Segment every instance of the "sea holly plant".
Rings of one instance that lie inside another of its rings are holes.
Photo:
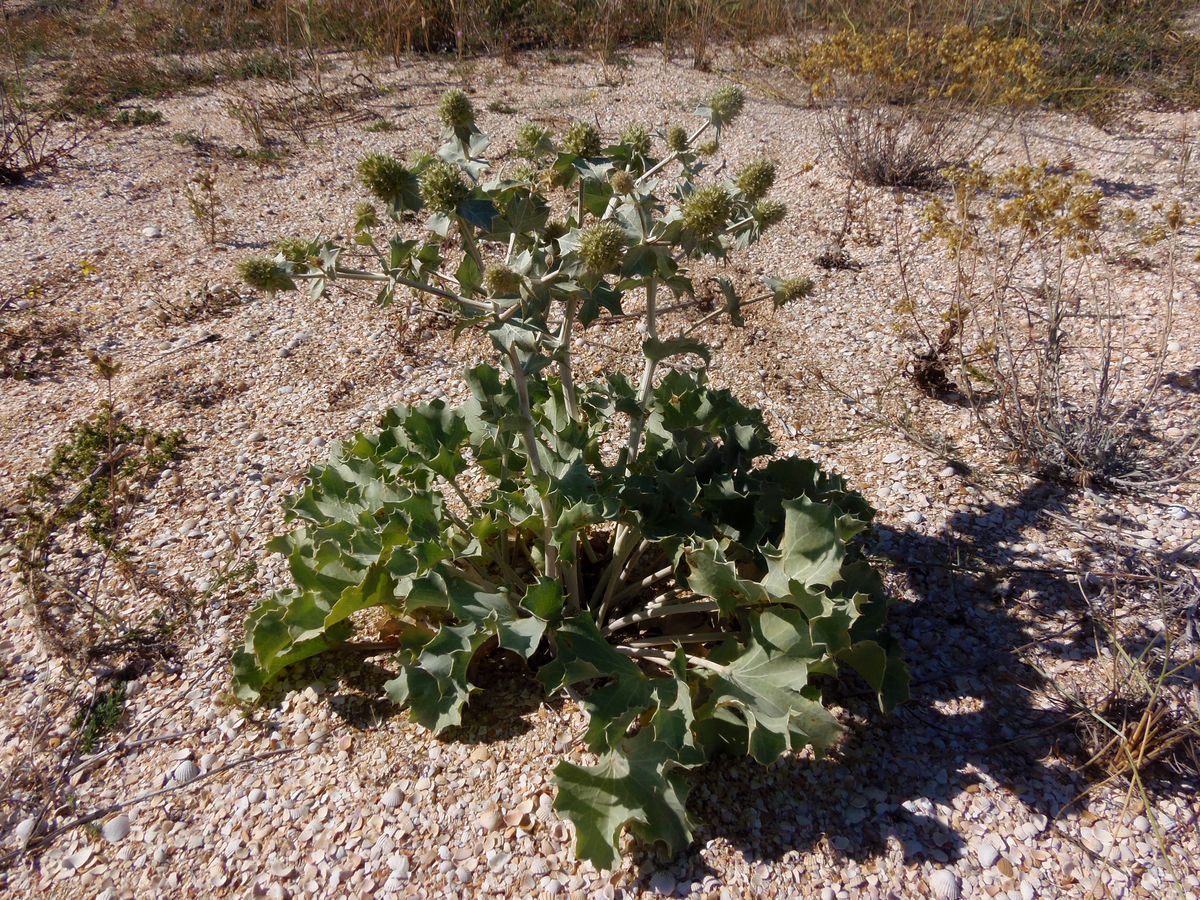
[[[687,773],[722,751],[750,755],[763,764],[805,747],[824,752],[839,736],[838,722],[822,703],[823,692],[842,672],[855,671],[888,709],[906,697],[908,676],[884,627],[889,598],[854,542],[874,515],[863,498],[809,460],[776,457],[762,414],[706,381],[709,349],[694,336],[703,323],[724,317],[741,326],[747,306],[796,302],[812,290],[808,279],[771,279],[749,297],[722,276],[716,308],[697,314],[692,266],[744,250],[784,216],[783,205],[769,198],[775,165],[763,159],[721,178],[707,167],[696,147],[716,141],[743,108],[741,91],[725,87],[700,107],[698,127],[660,133],[632,127],[611,143],[588,123],[574,123],[559,142],[535,123],[518,130],[519,166],[497,175],[467,97],[452,91],[440,103],[444,140],[436,152],[404,161],[374,154],[361,161],[360,179],[380,204],[357,208],[355,248],[320,240],[284,242],[275,257],[246,260],[241,270],[248,282],[268,292],[306,287],[318,297],[339,281],[370,282],[381,304],[405,301],[489,336],[496,360],[466,372],[471,398],[457,407],[441,400],[390,409],[377,428],[341,444],[288,505],[296,529],[271,543],[287,559],[294,585],[256,605],[233,663],[236,694],[251,701],[287,666],[351,641],[360,613],[371,608],[389,616],[398,673],[385,690],[422,725],[439,733],[460,724],[482,655],[506,650],[529,661],[549,694],[567,692],[590,717],[584,741],[595,764],[558,763],[556,809],[576,825],[578,854],[603,868],[616,864],[623,832],[679,850],[691,842]],[[639,321],[642,359],[636,370],[581,384],[575,377],[573,350],[578,333],[605,316]]]

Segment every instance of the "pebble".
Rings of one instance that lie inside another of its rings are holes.
[[[901,462],[903,458],[902,454],[896,452],[892,452],[885,455],[881,461],[885,464],[892,465]]]
[[[162,230],[159,226],[151,225],[143,228],[141,233],[144,237],[154,239],[162,236]]]
[[[925,520],[924,516],[921,512],[913,510],[905,514],[904,519],[906,523],[914,525],[922,524]]]
[[[265,434],[261,431],[255,430],[248,435],[247,440],[252,443],[257,443],[265,441]]]

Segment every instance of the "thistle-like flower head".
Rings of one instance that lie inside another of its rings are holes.
[[[288,261],[294,264],[302,264],[306,265],[309,258],[315,255],[316,248],[313,241],[296,237],[286,237],[275,242],[274,249]]]
[[[736,177],[737,187],[750,202],[755,202],[763,198],[775,183],[776,177],[776,165],[774,161],[767,159],[761,159],[750,162],[739,170]]]
[[[426,206],[436,212],[449,213],[455,211],[470,193],[470,189],[464,180],[461,171],[455,166],[440,159],[429,164],[422,173],[420,180],[420,192]]]
[[[526,122],[519,127],[516,134],[516,148],[519,155],[528,159],[537,159],[547,155],[552,151],[552,147],[549,130],[544,127],[533,122]]]
[[[687,149],[688,135],[683,126],[675,125],[669,128],[666,135],[666,142],[669,149],[674,152],[682,152]]]
[[[284,290],[294,290],[296,286],[287,270],[280,266],[275,260],[265,257],[258,256],[245,259],[239,262],[237,268],[240,276],[248,285],[256,289],[271,293]]]
[[[581,232],[579,254],[587,270],[593,274],[602,274],[613,271],[620,265],[625,249],[625,236],[620,227],[612,221],[603,221],[592,225]]]
[[[708,107],[722,120],[723,124],[729,124],[740,114],[744,106],[745,98],[743,91],[735,85],[726,85],[716,91],[708,100]]]
[[[485,275],[485,284],[489,292],[495,296],[514,296],[520,291],[521,279],[517,272],[506,266],[500,265],[492,265],[487,268]]]
[[[775,302],[780,305],[802,299],[810,295],[814,289],[814,284],[811,279],[805,276],[800,276],[783,280],[775,293]]]
[[[610,183],[615,193],[622,195],[626,195],[631,193],[635,190],[636,182],[634,177],[630,172],[623,170],[617,170],[612,175],[610,179]]]
[[[401,161],[390,155],[381,153],[371,153],[361,159],[358,165],[359,180],[370,193],[379,199],[389,203],[396,203],[413,184],[414,176]]]
[[[753,213],[763,231],[777,224],[783,220],[787,212],[786,205],[778,201],[768,199],[760,201],[754,208]]]
[[[563,139],[563,150],[567,153],[578,156],[589,157],[599,156],[601,146],[601,138],[596,128],[591,124],[577,120],[570,125]]]
[[[452,89],[443,94],[439,102],[438,111],[440,119],[447,128],[459,129],[471,127],[475,122],[474,110],[470,100],[464,92],[458,89]]]
[[[714,237],[725,225],[729,217],[731,204],[729,195],[721,185],[710,185],[698,189],[684,200],[682,206],[682,219],[684,227],[702,239]]]
[[[633,152],[644,157],[650,153],[651,141],[649,133],[642,126],[634,125],[627,128],[621,135],[621,143],[628,145]]]

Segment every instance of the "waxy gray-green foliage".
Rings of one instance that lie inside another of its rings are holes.
[[[457,408],[440,401],[391,409],[375,431],[342,444],[289,505],[296,529],[271,544],[289,563],[295,586],[258,604],[249,617],[245,646],[234,658],[236,692],[250,700],[283,668],[347,641],[355,613],[380,607],[396,620],[398,676],[385,689],[416,721],[438,733],[461,723],[476,655],[500,647],[531,661],[549,694],[566,691],[581,701],[590,718],[585,746],[600,759],[592,766],[558,763],[556,808],[576,825],[579,855],[604,868],[616,864],[623,830],[680,851],[691,840],[685,773],[723,751],[748,754],[765,764],[804,746],[822,752],[837,739],[839,724],[822,704],[822,687],[846,665],[867,681],[886,710],[907,696],[907,673],[884,629],[888,601],[880,580],[851,542],[874,515],[865,501],[807,459],[777,459],[761,413],[706,385],[704,369],[678,365],[689,358],[706,364],[710,350],[691,336],[699,324],[725,314],[737,326],[750,303],[798,301],[812,290],[807,278],[767,279],[762,293],[745,299],[721,277],[722,307],[668,335],[658,319],[663,298],[692,296],[691,260],[723,258],[753,243],[784,211],[765,196],[774,182],[774,165],[761,160],[728,178],[710,178],[694,147],[719,135],[743,108],[741,93],[726,87],[698,110],[702,123],[690,134],[673,127],[654,141],[639,128],[606,147],[592,125],[572,125],[565,150],[536,125],[521,129],[517,146],[529,162],[515,177],[493,177],[467,97],[455,93],[441,103],[445,141],[436,153],[406,162],[370,155],[359,174],[398,228],[384,241],[375,208],[359,208],[357,243],[376,259],[373,271],[343,265],[343,249],[329,242],[286,242],[275,258],[246,261],[245,277],[269,292],[306,284],[316,297],[338,280],[375,281],[384,305],[406,290],[491,337],[498,365],[479,364],[465,375],[473,397]],[[640,372],[577,385],[572,368],[572,338],[599,318],[632,310],[640,316],[643,357]],[[566,192],[562,218],[552,218],[554,191]]]

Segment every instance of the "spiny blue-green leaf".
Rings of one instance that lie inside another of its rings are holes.
[[[783,502],[784,516],[784,529],[778,547],[763,550],[769,571],[762,583],[767,589],[780,594],[787,592],[790,581],[795,580],[807,587],[815,585],[831,586],[837,581],[846,554],[845,545],[838,535],[836,510],[831,506],[800,498]]]
[[[811,674],[833,674],[833,663],[811,644],[806,619],[798,609],[771,608],[752,617],[750,638],[735,656],[729,651],[712,655],[714,659],[725,664],[725,670],[714,675],[708,684],[711,694],[701,715],[717,707],[728,707],[743,720],[747,728],[747,752],[762,764],[769,764],[786,751],[810,744],[819,754],[833,744],[841,731],[836,719],[806,690]]]
[[[726,558],[717,540],[709,539],[685,550],[684,555],[689,567],[688,586],[696,593],[713,598],[719,604],[722,618],[732,616],[739,606],[762,604],[770,601],[770,596],[760,583],[738,576],[736,564]]]
[[[620,750],[604,755],[595,766],[582,767],[563,761],[555,769],[555,780],[558,787],[554,808],[572,821],[576,829],[576,855],[602,869],[613,868],[618,860],[620,835],[628,826],[646,843],[662,843],[672,853],[683,850],[691,842],[693,824],[686,810],[687,785],[674,761],[675,751],[646,731],[626,741]]]
[[[644,677],[639,668],[632,660],[616,651],[599,630],[589,611],[565,619],[555,632],[557,650],[555,658],[540,669],[538,675],[547,692],[553,694],[569,686],[595,678],[640,679]]]
[[[443,625],[413,663],[404,666],[399,676],[383,685],[388,697],[399,705],[407,704],[414,720],[436,733],[461,724],[462,709],[475,687],[468,682],[467,673],[473,655],[492,635],[473,624],[457,626]]]

